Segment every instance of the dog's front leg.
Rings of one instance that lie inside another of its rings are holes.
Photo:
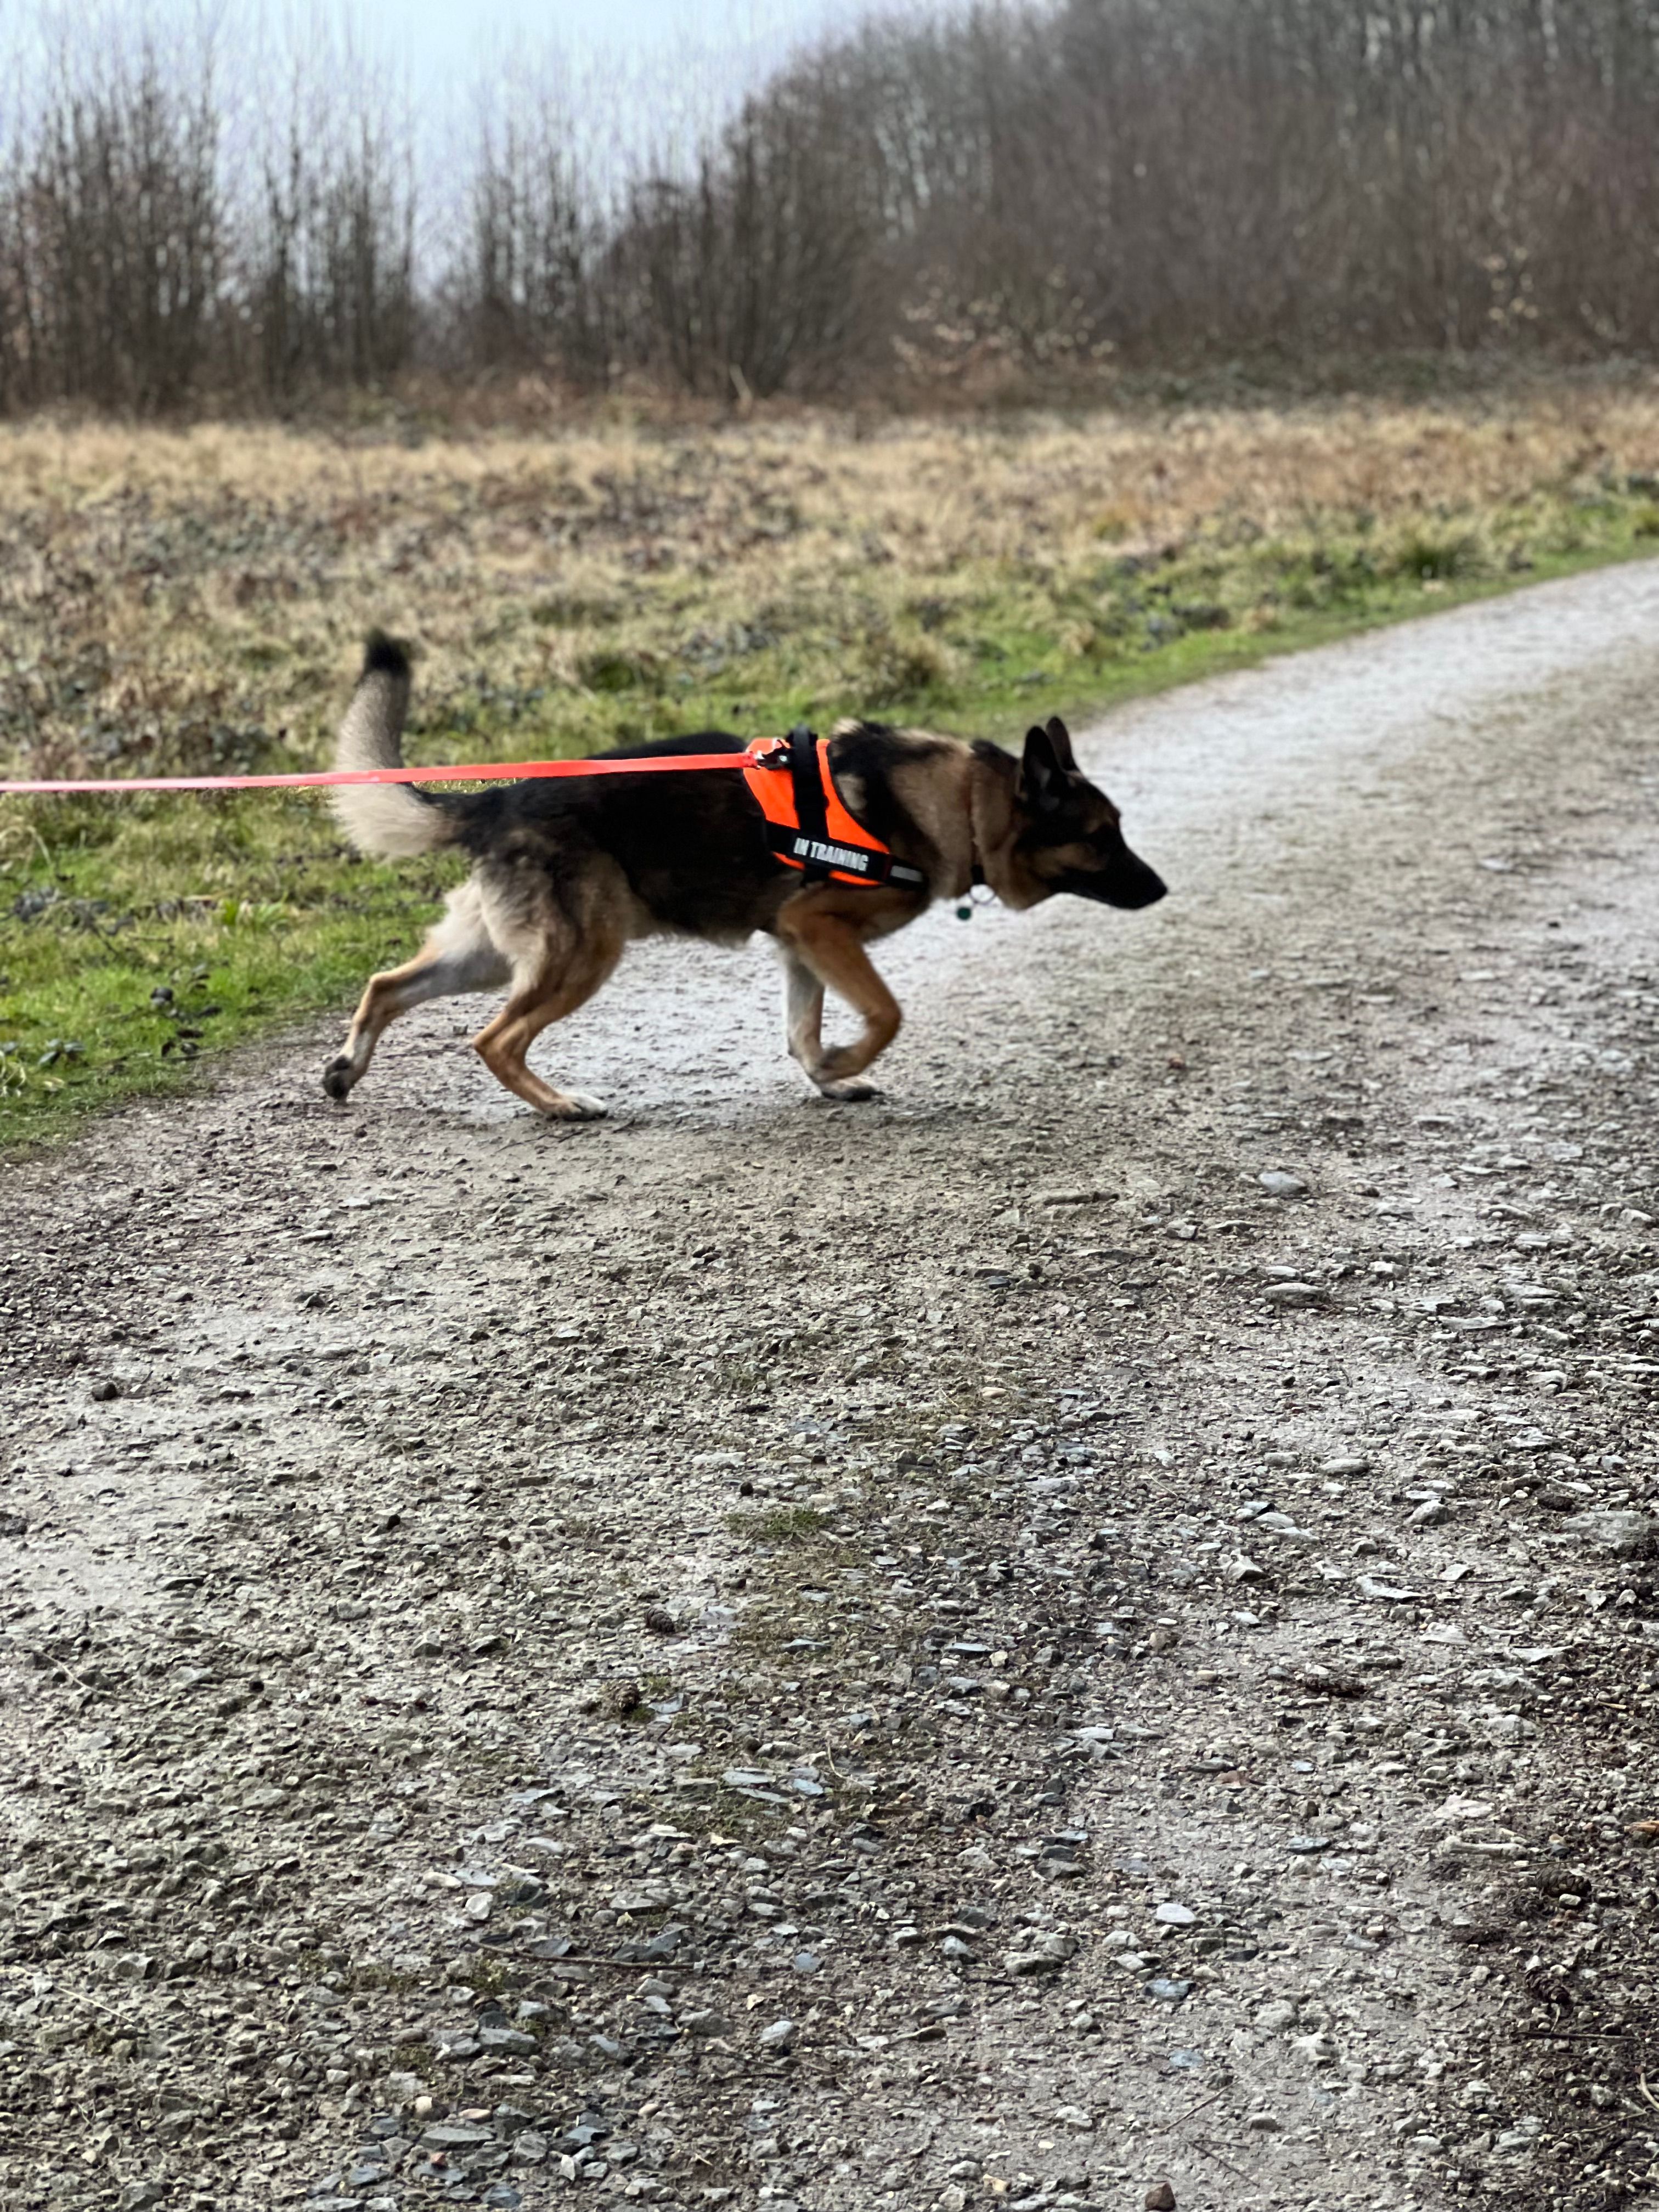
[[[874,1085],[857,1079],[896,1036],[902,1018],[897,1003],[871,962],[854,928],[838,915],[808,908],[801,913],[786,909],[776,925],[789,960],[790,1048],[823,1096],[842,1102],[863,1101],[877,1095]],[[863,1019],[863,1032],[852,1044],[824,1051],[820,1029],[823,987],[832,989]],[[795,976],[803,969],[805,972],[798,988]]]
[[[822,1055],[822,1021],[825,991],[823,983],[795,951],[787,946],[784,950],[786,1043],[790,1055],[811,1076]]]

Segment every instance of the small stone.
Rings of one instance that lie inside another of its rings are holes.
[[[517,2056],[532,2056],[538,2047],[534,2037],[518,2030],[506,2027],[485,2027],[478,2030],[477,2041],[482,2051]]]
[[[1246,2125],[1249,2130],[1259,2133],[1274,2133],[1279,2131],[1280,2123],[1276,2115],[1269,2112],[1259,2112],[1247,2116]]]
[[[447,2152],[472,2150],[492,2145],[495,2139],[490,2127],[442,2122],[428,2125],[422,2130],[419,2140],[422,2148]]]
[[[1164,2179],[1153,2185],[1146,2193],[1144,2200],[1145,2212],[1176,2212],[1176,2199],[1171,2185],[1168,2179]]]
[[[1645,1514],[1632,1510],[1609,1509],[1589,1510],[1574,1516],[1562,1524],[1565,1533],[1622,1559],[1642,1557],[1654,1548],[1656,1538],[1659,1538],[1659,1523]]]
[[[1227,1580],[1236,1584],[1260,1582],[1266,1579],[1266,1570],[1248,1555],[1241,1554],[1228,1562],[1224,1571]]]
[[[1361,1476],[1371,1471],[1372,1462],[1369,1458],[1351,1456],[1337,1456],[1320,1463],[1318,1471],[1322,1475],[1336,1478]]]
[[[1153,1979],[1146,1984],[1148,1994],[1162,2002],[1175,2004],[1183,2002],[1190,1993],[1191,1982],[1182,1979],[1174,1979],[1160,1977]]]
[[[1322,1852],[1329,1848],[1331,1838],[1312,1834],[1298,1834],[1287,1838],[1285,1848],[1293,1854],[1306,1856]]]
[[[1306,1194],[1309,1186],[1304,1179],[1285,1170],[1274,1169],[1263,1171],[1256,1177],[1259,1186],[1272,1197],[1288,1198]]]
[[[730,2032],[731,2021],[724,2015],[711,2009],[688,2014],[683,2017],[682,2024],[688,2033],[701,2037],[721,2037]]]
[[[609,1900],[611,1909],[620,1915],[636,1916],[662,1910],[672,1902],[671,1893],[666,1884],[644,1883],[634,1887],[621,1889],[612,1893]]]
[[[1297,2002],[1285,1999],[1269,2001],[1259,2008],[1254,2018],[1257,2027],[1269,2033],[1283,2033],[1294,2027],[1300,2016]]]
[[[471,1922],[481,1923],[489,1919],[494,1901],[491,1893],[486,1891],[476,1891],[466,1897],[464,1908],[465,1917]]]
[[[547,2137],[538,2130],[527,2129],[520,2131],[514,2140],[511,2154],[513,2163],[527,2166],[538,2165],[544,2162],[549,2154],[550,2146]]]
[[[796,2022],[785,2017],[773,2022],[762,2031],[757,2039],[762,2047],[772,2051],[785,2051],[791,2047],[797,2032]]]
[[[1266,1284],[1258,1293],[1263,1300],[1272,1304],[1291,1306],[1310,1304],[1322,1300],[1325,1295],[1317,1285],[1298,1281],[1285,1281]]]
[[[818,1955],[807,1949],[796,1953],[791,1962],[793,1970],[799,1973],[812,1973],[820,1970],[821,1960]]]
[[[160,2202],[164,2193],[162,2185],[155,2179],[130,2182],[122,2191],[118,2202],[120,2212],[142,2212],[142,2209]]]
[[[1338,2046],[1331,2037],[1321,2030],[1308,2034],[1291,2037],[1291,2048],[1312,2064],[1329,2063],[1339,2057]]]
[[[1081,2133],[1092,2132],[1096,2124],[1092,2114],[1085,2108],[1075,2105],[1061,2105],[1054,2109],[1053,2118],[1057,2124],[1076,2132]]]
[[[89,1389],[89,1396],[94,1402],[106,1403],[118,1399],[121,1394],[118,1384],[112,1379],[105,1378],[94,1382]]]
[[[955,1935],[945,1936],[940,1947],[942,1954],[946,1959],[957,1963],[971,1963],[976,1955],[971,1945]]]
[[[1166,1901],[1155,1908],[1154,1919],[1158,1923],[1168,1927],[1182,1929],[1189,1928],[1196,1924],[1198,1917],[1193,1911],[1177,1903]]]
[[[1004,1960],[1008,1972],[1017,1977],[1027,1977],[1057,1970],[1077,1951],[1076,1939],[1055,1931],[1046,1931],[1035,1936],[1025,1948],[1010,1950]]]

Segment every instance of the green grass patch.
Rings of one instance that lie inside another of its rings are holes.
[[[202,1061],[300,1017],[349,1003],[370,970],[407,947],[445,887],[445,872],[422,862],[393,870],[350,855],[320,808],[301,799],[250,794],[223,798],[14,801],[0,824],[0,1130],[13,1142],[55,1135],[86,1113],[142,1092],[166,1091],[193,1079]]]
[[[788,1505],[758,1510],[738,1511],[728,1516],[728,1526],[733,1534],[749,1542],[778,1545],[806,1543],[821,1535],[830,1524],[827,1515],[807,1505]]]

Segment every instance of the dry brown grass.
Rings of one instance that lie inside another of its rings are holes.
[[[167,751],[167,719],[284,732],[306,752],[322,744],[361,631],[380,622],[419,641],[428,706],[487,684],[544,701],[538,728],[565,719],[576,742],[603,728],[584,701],[690,688],[753,657],[754,633],[773,641],[783,663],[739,691],[793,690],[850,708],[866,678],[888,694],[960,686],[965,665],[952,629],[1035,628],[1079,645],[1089,623],[1062,605],[1067,585],[1102,560],[1234,542],[1304,544],[1360,533],[1383,548],[1427,526],[1489,531],[1545,499],[1584,501],[1659,469],[1659,379],[1613,392],[1567,384],[1469,408],[1353,403],[1302,408],[864,426],[824,416],[688,429],[586,417],[542,437],[501,434],[400,444],[261,427],[202,426],[186,431],[32,424],[0,434],[0,640],[11,668],[1,713],[12,749],[63,761],[93,752]],[[54,699],[54,674],[86,687]]]

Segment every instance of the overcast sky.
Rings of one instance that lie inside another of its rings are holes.
[[[442,88],[503,59],[561,50],[575,61],[594,53],[647,65],[724,65],[734,77],[746,76],[784,47],[859,12],[851,0],[356,0],[355,12],[374,40],[404,63],[417,89]]]
[[[70,46],[96,46],[154,26],[185,30],[208,23],[244,44],[250,27],[314,46],[334,46],[348,27],[357,44],[406,70],[411,87],[422,95],[447,94],[501,62],[562,54],[575,64],[597,57],[653,70],[692,63],[725,70],[733,83],[804,40],[869,14],[902,12],[911,0],[0,0],[0,25],[27,38],[47,26]]]
[[[158,33],[190,46],[208,33],[222,91],[233,82],[256,110],[278,108],[297,68],[316,86],[348,89],[366,64],[375,90],[410,104],[427,206],[441,206],[454,146],[471,135],[481,90],[498,113],[503,87],[552,94],[570,124],[573,147],[593,173],[648,149],[652,158],[672,161],[795,48],[866,18],[958,4],[957,0],[0,0],[0,49],[9,30],[26,64],[57,50],[95,70],[100,56]]]

